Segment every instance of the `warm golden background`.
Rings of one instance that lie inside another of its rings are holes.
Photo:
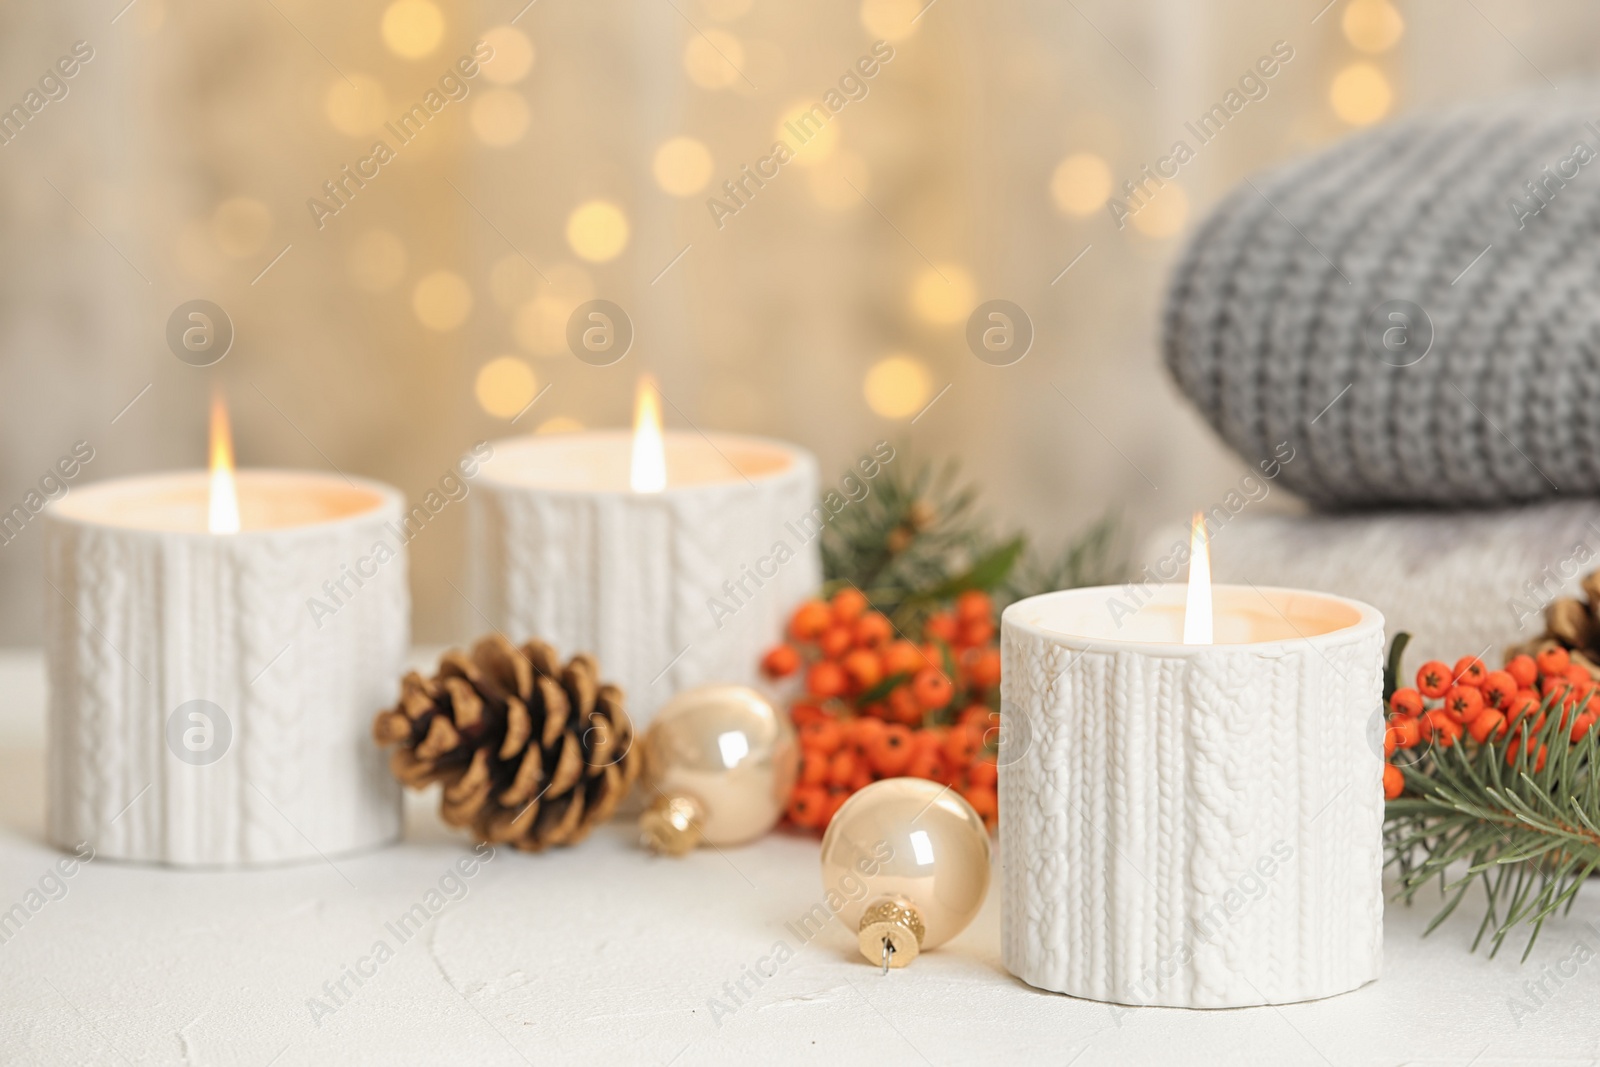
[[[1025,526],[1049,547],[1112,506],[1139,532],[1180,518],[1243,472],[1173,392],[1156,345],[1165,273],[1185,234],[1239,177],[1382,119],[1524,85],[1568,85],[1593,63],[1598,29],[1588,4],[1566,2],[1325,0],[1050,0],[869,0],[816,4],[739,0],[509,0],[503,3],[111,0],[0,8],[0,106],[19,102],[55,60],[86,40],[95,55],[0,153],[0,436],[0,508],[10,508],[80,438],[96,449],[85,479],[203,462],[208,390],[226,387],[242,464],[331,468],[388,480],[419,497],[475,439],[626,423],[637,374],[660,377],[669,425],[767,433],[805,443],[833,470],[885,435],[921,457],[960,456],[1002,524]],[[1296,57],[1123,231],[1104,206],[1115,185],[1158,158],[1278,40]],[[881,38],[895,55],[816,139],[719,230],[705,204],[723,181],[767,154],[795,108],[817,102]],[[450,103],[319,231],[306,204],[481,39],[495,49],[463,101]],[[412,545],[416,637],[444,641],[472,627],[446,580],[460,574],[464,509],[455,506]],[[0,643],[34,642],[41,608],[40,533],[34,525],[0,549]],[[596,295],[628,308],[638,335],[630,355],[606,369],[579,363],[562,338],[570,309]],[[991,297],[1021,304],[1038,332],[1031,354],[1010,368],[979,363],[963,340],[967,313]],[[168,314],[194,297],[223,305],[238,331],[232,352],[212,369],[181,364],[163,340]]]

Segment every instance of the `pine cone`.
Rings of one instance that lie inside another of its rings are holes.
[[[432,679],[410,671],[403,679],[397,707],[377,714],[372,729],[379,745],[399,744],[389,760],[392,773],[404,784],[415,789],[442,781],[441,818],[451,825],[469,827],[477,840],[533,851],[579,842],[594,826],[608,819],[626,794],[638,772],[641,757],[633,751],[633,733],[619,687],[599,683],[597,662],[588,654],[575,655],[563,668],[553,648],[533,640],[518,649],[498,633],[479,640],[468,655],[454,649],[444,655]]]

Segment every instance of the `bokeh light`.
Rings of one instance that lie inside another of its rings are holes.
[[[810,169],[808,176],[811,194],[819,206],[830,211],[845,211],[861,206],[865,202],[863,198],[871,193],[871,172],[865,160],[856,153],[842,150],[819,166]]]
[[[532,368],[524,361],[514,356],[501,356],[486,363],[479,369],[475,383],[475,396],[481,408],[490,415],[500,418],[510,418],[522,411],[537,394],[538,383]]]
[[[381,22],[381,35],[387,47],[398,56],[409,59],[418,59],[428,56],[438,47],[444,33],[444,18],[438,7],[429,0],[395,0],[384,11]]]
[[[1097,154],[1085,152],[1070,155],[1064,158],[1053,172],[1050,185],[1051,196],[1057,208],[1064,214],[1081,217],[1089,215],[1103,207],[1112,191],[1114,178],[1107,162]]]
[[[917,16],[924,8],[924,3],[917,0],[862,0],[860,11],[860,21],[870,36],[892,42],[900,40],[915,32],[918,24]]]
[[[1332,81],[1329,92],[1330,103],[1336,115],[1345,122],[1357,126],[1367,125],[1382,119],[1390,109],[1393,97],[1389,82],[1382,72],[1371,63],[1358,62],[1345,67]]]
[[[1170,238],[1180,233],[1188,221],[1189,213],[1188,197],[1181,186],[1170,182],[1153,193],[1155,194],[1127,220],[1135,230],[1146,237],[1161,239]]]
[[[938,270],[930,267],[919,273],[912,286],[911,295],[912,309],[922,318],[933,323],[948,324],[965,321],[976,303],[975,287],[971,276],[961,267],[949,263],[938,265]]]
[[[224,254],[234,258],[244,257],[260,251],[270,231],[272,223],[271,213],[265,203],[252,197],[238,196],[224,201],[214,210],[210,228],[213,239]]]
[[[403,278],[407,263],[406,249],[400,238],[386,229],[374,228],[363,232],[352,242],[346,254],[346,269],[351,279],[359,288],[376,293],[392,289]]]
[[[1342,30],[1349,43],[1358,50],[1373,54],[1389,50],[1397,44],[1404,32],[1404,20],[1398,9],[1388,0],[1349,0],[1342,17]]]
[[[604,262],[615,258],[626,246],[630,234],[626,216],[618,205],[605,200],[591,200],[579,205],[568,218],[566,234],[569,245],[578,256],[592,262]]]
[[[914,357],[897,353],[881,360],[870,368],[865,378],[863,390],[866,401],[873,412],[885,418],[900,419],[915,415],[929,400],[931,392],[931,378],[924,364]]]
[[[426,275],[417,281],[412,294],[412,306],[414,314],[421,323],[430,329],[442,332],[452,330],[461,325],[470,313],[473,303],[470,287],[462,277],[448,270],[437,270]]]
[[[330,82],[324,98],[324,110],[330,124],[339,132],[349,136],[363,136],[379,130],[388,117],[389,106],[383,85],[372,78],[361,74],[351,74],[348,81],[343,78],[335,78]]]
[[[520,93],[512,89],[495,88],[483,90],[475,96],[470,111],[470,122],[475,135],[485,144],[495,147],[504,147],[520,140],[528,129],[530,114],[528,104]]]
[[[538,276],[534,269],[520,254],[513,252],[501,256],[491,267],[489,275],[489,286],[491,295],[496,305],[504,309],[514,308],[532,295]]]
[[[775,136],[786,143],[794,154],[793,163],[807,167],[819,165],[830,157],[838,147],[839,129],[836,119],[821,104],[814,101],[801,101],[788,108],[780,119],[775,130]]]
[[[682,197],[691,196],[704,188],[712,176],[714,163],[711,153],[703,142],[689,136],[677,136],[660,145],[653,158],[652,169],[655,180],[662,189],[672,195]]]
[[[584,430],[584,424],[576,419],[564,416],[557,416],[542,422],[536,429],[536,434],[546,434],[578,432]]]
[[[535,63],[535,50],[533,44],[522,31],[512,25],[504,25],[488,30],[482,38],[494,51],[493,59],[481,66],[482,75],[487,81],[501,85],[515,84],[525,78]]]
[[[713,90],[727,88],[740,79],[744,61],[744,50],[738,38],[728,32],[713,28],[690,36],[685,45],[683,60],[686,74],[695,85],[703,89]]]

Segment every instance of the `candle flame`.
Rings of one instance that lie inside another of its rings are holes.
[[[634,492],[651,493],[664,491],[667,481],[660,404],[654,379],[647,375],[640,379],[637,387],[630,476],[630,487]]]
[[[1184,621],[1183,644],[1188,645],[1208,645],[1213,643],[1213,611],[1211,573],[1208,542],[1203,512],[1196,511],[1191,526],[1190,565]]]
[[[220,390],[213,395],[210,413],[210,471],[208,529],[213,534],[228,534],[240,532],[240,522],[234,474],[233,450],[227,410]]]

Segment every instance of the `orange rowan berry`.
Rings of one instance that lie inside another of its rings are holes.
[[[857,690],[867,690],[877,685],[883,677],[882,661],[878,653],[859,647],[847,653],[842,662],[842,666]]]
[[[879,612],[872,611],[867,613],[855,622],[853,629],[854,642],[859,647],[877,649],[889,643],[894,635],[894,629],[888,618]]]
[[[947,732],[942,748],[946,763],[951,767],[957,769],[965,768],[976,758],[982,747],[982,731],[973,727],[958,725]]]
[[[1534,658],[1526,654],[1520,654],[1511,659],[1506,665],[1505,669],[1516,681],[1518,688],[1524,689],[1532,688],[1537,678],[1538,668]]]
[[[831,714],[817,705],[808,703],[798,703],[793,706],[790,712],[790,716],[797,728],[808,722],[833,719]]]
[[[824,656],[830,660],[839,660],[853,647],[853,637],[849,626],[836,625],[826,628],[819,637],[818,644]]]
[[[887,701],[889,719],[911,727],[920,725],[925,713],[913,693],[909,684],[903,684],[898,686],[889,693]]]
[[[818,785],[800,785],[793,791],[788,802],[787,811],[790,820],[799,827],[810,829],[820,826],[828,806],[828,794]]]
[[[867,611],[870,605],[865,595],[855,588],[847,587],[836,593],[831,602],[831,612],[834,620],[839,623],[853,623]]]
[[[1396,689],[1389,699],[1389,708],[1395,712],[1415,716],[1422,714],[1424,706],[1421,694],[1413,688],[1406,687]]]
[[[1404,715],[1397,715],[1390,720],[1388,732],[1393,733],[1400,748],[1410,749],[1416,747],[1421,741],[1423,736],[1419,718],[1414,716]]]
[[[829,661],[822,661],[812,665],[806,675],[806,686],[809,693],[821,698],[840,697],[848,690],[848,678],[840,664]]]
[[[992,618],[993,606],[991,598],[984,592],[977,590],[968,590],[958,596],[955,608],[957,619],[964,623],[976,620],[988,620]]]
[[[948,644],[955,640],[957,633],[957,622],[953,616],[943,613],[937,613],[929,616],[924,625],[924,637],[931,641],[939,641]]]
[[[918,750],[913,752],[905,771],[906,776],[938,781],[943,781],[949,774],[941,753],[937,748],[930,750]]]
[[[968,769],[967,777],[970,785],[993,788],[997,782],[997,765],[993,758],[977,760]]]
[[[1481,685],[1488,672],[1487,668],[1481,659],[1475,656],[1465,656],[1458,660],[1453,669],[1452,674],[1456,684],[1475,687]]]
[[[833,754],[829,762],[829,784],[838,787],[848,787],[855,776],[858,764],[857,754],[850,747],[843,747]]]
[[[956,643],[968,647],[979,647],[988,645],[993,639],[995,632],[995,626],[992,620],[987,618],[961,622]]]
[[[831,614],[826,604],[814,600],[805,602],[796,610],[791,618],[789,629],[791,636],[800,641],[805,642],[814,640],[831,621]]]
[[[1000,684],[1002,664],[1001,653],[996,649],[984,649],[973,657],[968,669],[968,678],[974,686],[981,688],[991,688]]]
[[[1441,698],[1453,683],[1453,676],[1448,666],[1439,660],[1425,662],[1418,670],[1416,678],[1416,687],[1424,697]]]
[[[908,675],[913,674],[927,664],[920,649],[911,642],[903,639],[891,642],[883,651],[885,671],[890,675],[904,674]]]
[[[1386,763],[1383,774],[1383,784],[1385,799],[1394,799],[1402,794],[1404,787],[1404,775],[1400,768]]]
[[[1564,674],[1570,663],[1570,656],[1566,649],[1556,646],[1540,651],[1536,658],[1536,664],[1540,673],[1547,676]]]
[[[1593,711],[1581,715],[1574,721],[1570,733],[1570,741],[1574,744],[1581,742],[1599,716]]]
[[[1468,732],[1473,739],[1480,744],[1486,744],[1491,736],[1497,738],[1504,735],[1508,728],[1507,721],[1502,713],[1493,709],[1485,709],[1474,719],[1469,727]]]
[[[1508,702],[1505,710],[1508,720],[1514,724],[1526,716],[1537,714],[1542,705],[1540,694],[1530,689],[1519,689]]]
[[[844,740],[844,733],[839,723],[831,719],[825,719],[805,723],[799,727],[799,736],[804,750],[814,752],[823,757],[829,757],[840,748]]]
[[[966,789],[960,790],[962,794],[978,815],[987,821],[996,817],[998,813],[998,804],[997,795],[994,788],[969,785]]]
[[[1435,709],[1424,713],[1419,722],[1425,735],[1441,747],[1449,748],[1462,736],[1463,730],[1461,725],[1453,716],[1443,709]]]
[[[905,773],[913,754],[912,733],[905,725],[892,724],[885,727],[882,733],[867,750],[867,758],[873,770],[883,777],[894,777]]]
[[[801,662],[799,654],[793,647],[786,645],[778,645],[767,652],[761,663],[761,670],[770,678],[776,679],[790,676],[798,670]]]
[[[1479,688],[1463,685],[1455,685],[1448,690],[1444,699],[1444,709],[1459,723],[1466,724],[1472,722],[1484,708],[1483,694]]]
[[[1513,739],[1508,743],[1506,751],[1506,762],[1508,766],[1515,766],[1518,754],[1522,746],[1522,739],[1518,737]],[[1548,746],[1540,743],[1534,763],[1533,772],[1537,773],[1544,768],[1548,752]]]
[[[1485,705],[1504,711],[1508,707],[1518,688],[1515,678],[1507,671],[1501,670],[1490,672],[1486,677],[1481,687]]]
[[[943,672],[933,668],[923,668],[912,678],[911,689],[918,704],[925,710],[934,710],[946,706],[955,694],[952,682]]]
[[[848,744],[852,745],[859,751],[865,751],[877,737],[881,736],[887,726],[879,717],[859,716],[845,723],[845,737]]]
[[[822,786],[827,783],[829,768],[828,758],[820,752],[814,749],[802,748],[802,755],[800,779],[801,784],[806,785]]]

